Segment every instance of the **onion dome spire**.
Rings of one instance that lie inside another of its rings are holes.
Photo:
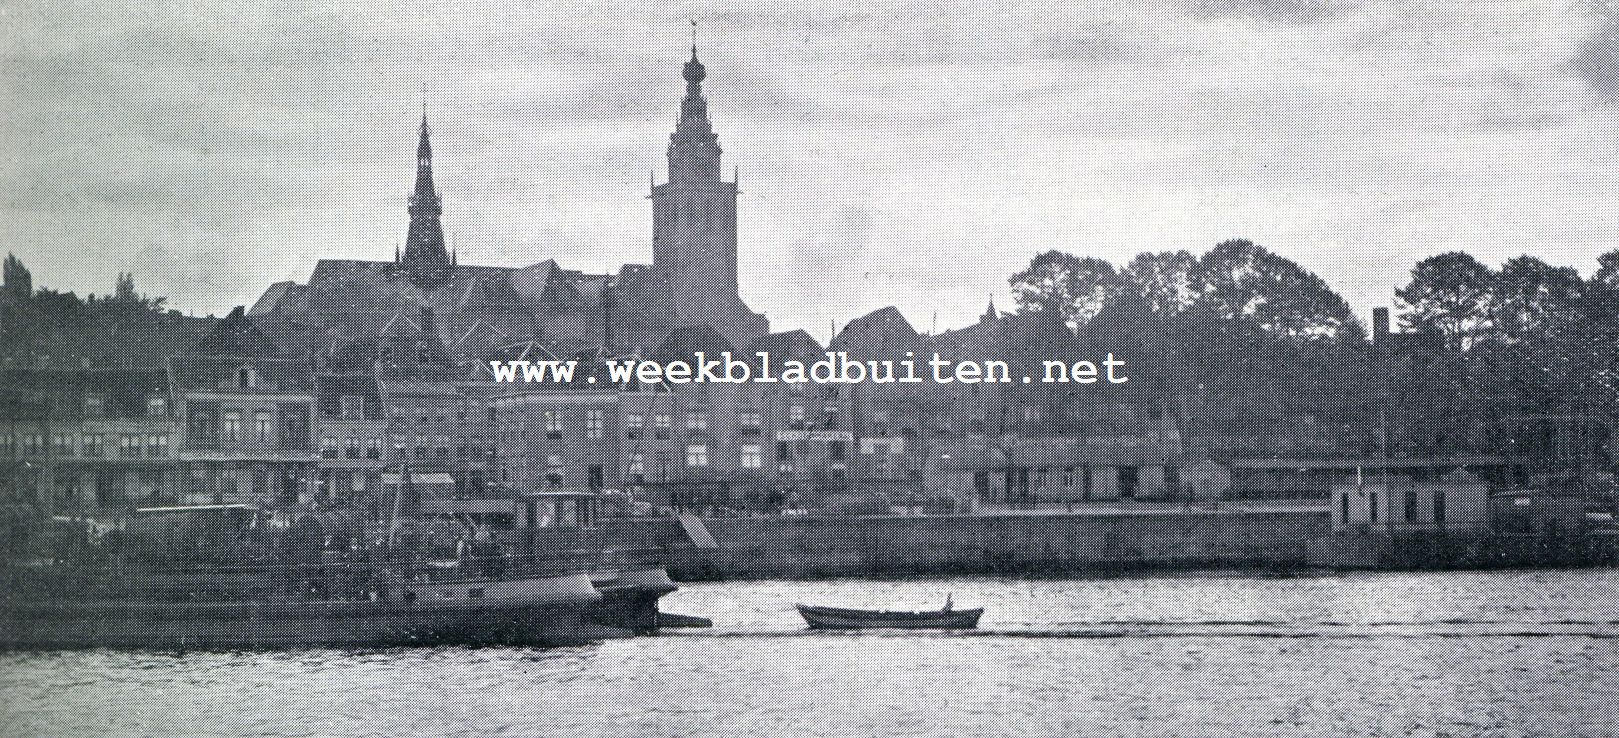
[[[698,60],[695,38],[695,21],[693,21],[692,58],[683,65],[682,76],[686,83],[685,95],[681,102],[679,119],[669,147],[670,181],[718,181],[721,150],[708,116],[706,100],[702,90],[702,83],[706,78],[706,67]]]

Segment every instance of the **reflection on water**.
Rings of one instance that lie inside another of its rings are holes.
[[[1619,729],[1609,702],[1619,688],[1619,574],[1612,569],[1556,572],[1393,573],[1281,578],[1234,573],[1202,573],[1130,578],[853,580],[693,584],[665,600],[667,610],[712,617],[716,627],[568,649],[427,649],[176,654],[96,651],[0,654],[0,733],[20,735],[194,734],[293,735],[1290,735],[1612,735]],[[809,632],[793,609],[794,602],[907,609],[939,607],[949,593],[958,607],[988,607],[977,632]]]

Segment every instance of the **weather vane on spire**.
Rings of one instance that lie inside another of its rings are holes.
[[[692,39],[692,49],[693,57],[695,58],[697,51],[697,29],[698,25],[696,20],[693,17],[690,21],[692,27],[691,31]]]

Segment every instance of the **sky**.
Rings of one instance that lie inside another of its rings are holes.
[[[664,180],[664,151],[675,122],[694,18],[712,116],[728,169],[739,167],[742,296],[779,330],[805,328],[824,342],[832,325],[896,304],[921,331],[971,323],[989,300],[1011,307],[1007,277],[1048,248],[1124,262],[1141,251],[1206,250],[1226,238],[1248,238],[1319,273],[1362,314],[1390,302],[1418,259],[1459,248],[1494,266],[1525,252],[1590,273],[1599,254],[1619,247],[1619,9],[1614,0],[1467,3],[1298,0],[1181,0],[1075,3],[634,3],[386,2],[132,3],[0,0],[0,251],[16,252],[42,286],[105,294],[120,271],[133,271],[137,287],[189,312],[222,314],[280,280],[305,281],[319,258],[389,259],[404,236],[424,85],[446,232],[462,263],[519,266],[553,258],[565,267],[600,273],[651,259],[648,175]]]

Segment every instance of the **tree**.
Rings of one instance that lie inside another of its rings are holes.
[[[135,302],[138,298],[134,285],[133,276],[131,273],[119,272],[115,286],[114,299],[123,302]]]
[[[1565,330],[1569,321],[1579,322],[1578,308],[1585,291],[1585,284],[1576,270],[1569,267],[1554,267],[1535,257],[1525,255],[1507,261],[1494,280],[1494,303],[1496,310],[1496,324],[1508,340],[1542,337]]]
[[[1126,289],[1141,297],[1152,311],[1161,315],[1179,314],[1198,301],[1204,289],[1197,272],[1197,258],[1185,250],[1169,252],[1139,254],[1121,271],[1120,279]]]
[[[1494,276],[1491,270],[1465,252],[1449,252],[1424,259],[1413,268],[1411,282],[1396,291],[1396,297],[1408,307],[1401,321],[1408,328],[1435,330],[1443,336],[1448,347],[1456,351],[1466,351],[1491,322]]]
[[[1215,317],[1235,321],[1250,321],[1269,333],[1290,338],[1335,338],[1344,333],[1358,337],[1362,332],[1347,303],[1318,276],[1294,262],[1249,241],[1238,239],[1219,243],[1199,260],[1196,272],[1202,290],[1199,300]]]
[[[167,298],[162,296],[153,298],[136,292],[132,273],[119,272],[111,301],[122,304],[136,306],[143,309],[150,310],[161,309],[167,302]]]
[[[1604,285],[1613,288],[1619,288],[1619,249],[1615,249],[1598,256],[1598,269],[1592,278],[1591,283]]]
[[[30,272],[19,258],[9,252],[0,271],[0,277],[3,277],[3,292],[15,301],[25,300],[32,295],[33,289]]]
[[[1086,325],[1118,290],[1118,276],[1110,262],[1092,257],[1081,257],[1051,249],[1036,256],[1027,268],[1008,278],[1021,312],[1049,310],[1061,315],[1066,323],[1075,328]]]

